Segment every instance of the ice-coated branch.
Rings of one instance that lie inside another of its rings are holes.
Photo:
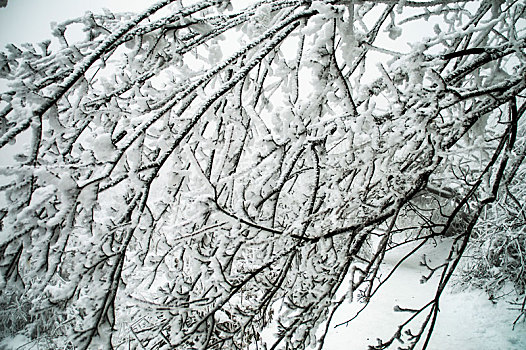
[[[521,2],[409,1],[334,1],[266,0],[250,2],[200,1],[189,4],[164,0],[140,14],[88,14],[53,27],[58,47],[50,44],[11,46],[0,57],[1,78],[8,80],[8,88],[0,93],[0,147],[10,163],[0,166],[0,287],[1,337],[24,335],[31,346],[171,349],[325,348],[335,325],[353,325],[364,308],[373,305],[378,292],[412,258],[439,241],[450,249],[449,257],[426,263],[425,279],[439,281],[435,295],[423,304],[398,306],[394,309],[412,313],[393,327],[394,335],[371,348],[434,346],[431,334],[439,316],[440,298],[462,265],[462,254],[474,248],[473,242],[504,226],[507,238],[489,239],[507,258],[501,261],[495,251],[483,260],[503,267],[498,271],[514,271],[524,266],[525,248],[512,232],[524,224],[524,178],[525,48]],[[356,313],[340,315],[347,302],[363,304]],[[75,42],[68,33],[76,26],[87,36]],[[523,273],[511,278],[518,289],[526,284]],[[428,29],[431,18],[440,17],[445,22]],[[510,217],[507,223],[499,223],[493,212]],[[423,31],[406,35],[415,23]],[[404,251],[394,263],[385,257]]]

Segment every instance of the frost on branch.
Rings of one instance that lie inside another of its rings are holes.
[[[431,274],[441,275],[435,298],[425,305],[410,306],[415,313],[428,315],[421,324],[410,318],[372,348],[382,349],[403,339],[406,348],[427,344],[438,314],[438,300],[472,238],[476,222],[488,204],[502,197],[518,212],[522,202],[513,200],[525,150],[518,137],[524,133],[524,8],[520,1],[468,3],[452,1],[402,2],[396,6],[380,1],[359,2],[267,0],[237,8],[224,1],[201,1],[190,4],[166,0],[139,14],[89,14],[54,26],[55,44],[8,46],[0,56],[0,75],[9,83],[0,100],[0,145],[7,154],[18,145],[13,165],[3,166],[0,251],[1,336],[19,333],[46,347],[195,349],[272,348],[322,348],[335,311],[345,300],[367,303],[389,275],[379,272],[386,252],[417,242],[417,247],[446,236],[452,251],[441,264],[427,265]],[[70,27],[82,25],[85,37],[77,42],[69,36]],[[425,34],[405,38],[415,24]],[[408,39],[410,45],[393,48],[392,43]],[[499,262],[497,267],[509,268],[511,263]],[[508,257],[515,253],[509,241]],[[270,328],[272,336],[261,337]],[[439,27],[430,19],[443,21]]]

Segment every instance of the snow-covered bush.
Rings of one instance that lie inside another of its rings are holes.
[[[415,305],[416,314],[402,323],[393,338],[374,346],[380,350],[403,339],[405,348],[426,347],[438,315],[439,298],[474,235],[473,227],[510,176],[524,151],[517,141],[517,127],[524,113],[525,71],[524,4],[520,1],[340,1],[272,0],[243,2],[240,9],[223,0],[190,1],[164,0],[140,14],[89,14],[53,27],[54,42],[9,47],[0,56],[0,77],[8,81],[8,89],[0,94],[0,147],[14,164],[1,167],[2,185],[0,252],[0,303],[8,313],[21,301],[22,314],[42,315],[24,324],[16,314],[7,315],[15,331],[39,343],[51,337],[56,346],[81,348],[210,349],[286,348],[299,349],[322,347],[334,313],[345,300],[368,302],[387,277],[379,272],[386,252],[416,241],[420,244],[409,254],[419,254],[419,248],[439,236],[452,236],[450,254],[431,273],[441,276],[435,297],[424,305]],[[76,41],[68,34],[71,27],[84,29],[85,38]],[[417,315],[426,315],[420,323],[414,321]],[[45,320],[50,328],[37,328]],[[513,266],[501,260],[500,268]],[[505,254],[513,255],[509,244]]]
[[[523,122],[519,124],[517,139],[519,152],[512,154],[513,164],[506,176],[495,202],[485,208],[474,231],[474,236],[469,245],[466,256],[461,277],[461,282],[469,286],[477,286],[486,290],[491,298],[495,300],[512,292],[519,302],[520,315],[525,314],[526,286],[526,192],[526,168],[523,163],[526,145],[526,129]]]

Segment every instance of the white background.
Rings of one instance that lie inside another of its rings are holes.
[[[26,42],[38,42],[47,39],[51,39],[51,35],[50,22],[61,22],[66,20],[84,15],[87,10],[91,11],[95,13],[102,13],[102,8],[107,8],[114,12],[139,12],[157,1],[149,0],[8,0],[8,5],[4,8],[0,8],[0,51],[4,51],[7,43],[19,44]]]

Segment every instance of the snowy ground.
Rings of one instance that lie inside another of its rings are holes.
[[[451,350],[455,349],[472,350],[501,350],[526,349],[526,323],[520,322],[512,329],[513,323],[518,315],[518,307],[502,300],[495,304],[489,300],[487,294],[480,290],[464,291],[456,291],[450,286],[441,297],[440,312],[428,350]],[[419,265],[421,254],[416,255],[402,264],[397,271],[374,297],[368,307],[352,322],[347,326],[332,327],[327,337],[325,348],[330,350],[349,349],[367,349],[368,345],[377,345],[376,338],[380,337],[385,341],[391,338],[397,329],[398,321],[403,322],[412,314],[403,312],[394,312],[393,307],[397,305],[403,308],[418,308],[426,304],[434,295],[439,276],[434,276],[425,284],[420,284],[420,278],[426,270]],[[343,304],[335,315],[332,323],[336,325],[346,321],[354,315],[359,305],[354,304]],[[387,257],[384,267],[387,271],[403,256],[399,252]],[[435,249],[429,246],[426,255],[431,261],[440,262]],[[447,252],[447,242],[442,242],[439,251]],[[390,348],[397,349],[401,344],[393,344]]]
[[[479,290],[454,292],[451,286],[441,298],[441,310],[428,350],[521,350],[526,349],[526,323],[521,321],[512,329],[513,323],[518,314],[518,307],[502,299],[496,304],[490,301],[485,293]],[[397,271],[374,297],[368,307],[352,322],[347,326],[331,327],[323,349],[332,350],[365,350],[370,345],[376,345],[376,338],[380,336],[384,341],[391,338],[397,328],[398,322],[403,322],[411,314],[392,310],[395,305],[405,308],[417,308],[427,303],[434,295],[439,276],[434,276],[427,284],[420,284],[420,278],[426,270],[419,265],[421,254],[417,254],[404,262]],[[332,326],[348,321],[363,304],[355,302],[343,304],[334,316]],[[442,260],[442,255],[448,252],[448,241],[441,243],[438,249],[431,245],[423,248],[431,265]],[[0,350],[27,349],[28,338],[18,337],[0,342]],[[386,257],[384,266],[385,274],[406,253],[413,247],[407,247]],[[391,349],[397,349],[400,344],[392,344]]]

